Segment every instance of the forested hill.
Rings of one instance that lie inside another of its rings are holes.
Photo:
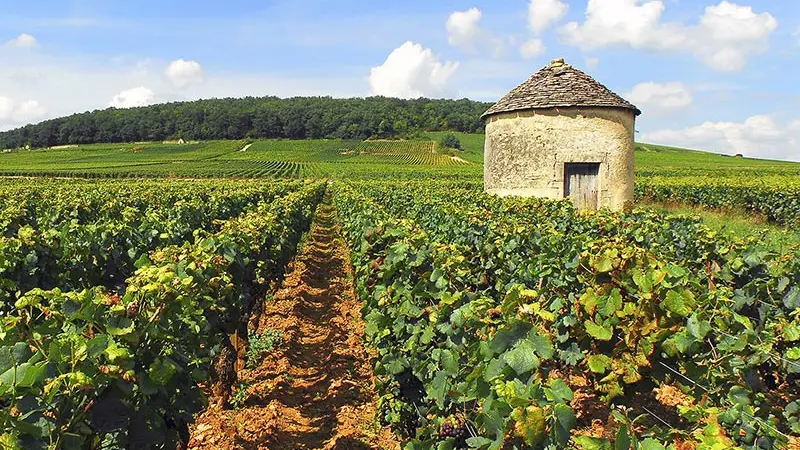
[[[60,145],[114,142],[158,141],[181,138],[191,140],[260,138],[342,138],[391,137],[421,131],[444,131],[483,132],[483,123],[480,117],[492,104],[467,100],[439,100],[423,99],[405,100],[382,97],[339,99],[327,97],[301,97],[282,99],[275,97],[239,99],[227,98],[170,103],[130,109],[109,109],[72,115],[0,133],[0,149],[26,146],[39,147]]]

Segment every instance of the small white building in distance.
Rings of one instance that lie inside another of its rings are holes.
[[[642,113],[639,109],[584,73],[557,59],[508,94],[484,113],[486,128],[484,168],[484,185],[487,192],[501,195],[534,196],[558,199],[570,197],[577,208],[584,209],[596,209],[605,207],[619,211],[632,203],[634,192],[634,131],[635,117]]]

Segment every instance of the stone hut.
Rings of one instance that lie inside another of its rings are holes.
[[[597,209],[604,206],[618,211],[633,202],[634,190],[634,131],[635,117],[642,113],[639,109],[584,73],[557,59],[539,71],[496,103],[482,116],[486,121],[484,172],[485,191],[500,195],[534,196],[558,199],[570,197],[578,208]]]

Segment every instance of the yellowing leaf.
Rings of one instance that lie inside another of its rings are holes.
[[[611,339],[613,335],[613,329],[611,326],[605,327],[588,320],[584,322],[587,333],[593,337],[599,340],[607,341]]]
[[[611,365],[611,358],[605,355],[599,354],[597,355],[590,355],[587,360],[588,366],[592,372],[596,373],[601,374],[605,373]]]
[[[668,311],[679,316],[684,317],[691,315],[692,310],[687,303],[687,298],[674,290],[670,290],[667,294],[666,299],[662,303],[662,307]]]
[[[598,297],[593,289],[589,289],[579,298],[579,302],[584,308],[587,313],[592,314],[597,306],[598,301]]]
[[[601,255],[596,257],[594,261],[593,266],[596,271],[600,273],[604,273],[609,272],[613,269],[613,261],[609,256],[605,255]]]

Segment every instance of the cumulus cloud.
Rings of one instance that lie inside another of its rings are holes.
[[[502,55],[505,46],[503,40],[495,36],[488,31],[481,28],[480,23],[482,16],[480,9],[473,7],[466,11],[455,11],[449,17],[445,25],[448,35],[448,43],[453,46],[469,52],[474,52],[480,49],[487,49],[496,56]]]
[[[20,48],[34,48],[38,46],[38,42],[35,37],[31,35],[26,33],[22,33],[17,37],[13,39],[6,42],[6,46]]]
[[[577,22],[569,22],[560,29],[561,34],[567,42],[585,49],[599,48],[605,46],[626,44],[635,48],[666,46],[674,46],[679,44],[671,41],[663,41],[662,37],[668,37],[673,39],[677,36],[667,36],[663,29],[666,25],[660,24],[660,19],[665,7],[661,1],[650,1],[640,5],[640,0],[589,0],[587,5],[585,22],[581,25]]]
[[[530,59],[537,57],[543,54],[547,50],[542,40],[537,38],[535,38],[524,42],[520,48],[520,53],[523,58]]]
[[[169,61],[153,60],[148,64],[139,58],[111,59],[95,54],[71,55],[67,54],[51,55],[47,51],[21,52],[5,46],[0,42],[0,86],[0,96],[13,100],[19,105],[25,100],[36,99],[48,109],[45,119],[108,107],[122,90],[143,85],[154,93],[153,103],[168,101],[188,101],[204,98],[214,98],[276,95],[283,96],[320,96],[351,97],[369,95],[369,88],[363,73],[305,74],[276,75],[267,73],[228,73],[215,77],[207,76],[203,83],[190,85],[178,90],[163,73]],[[8,117],[0,120],[0,131],[18,126],[8,113],[2,113]]]
[[[24,102],[15,109],[12,115],[12,119],[16,122],[21,123],[29,123],[37,121],[47,115],[47,109],[37,101],[33,100],[29,100]]]
[[[0,122],[9,122],[17,124],[25,124],[34,122],[40,120],[47,114],[47,110],[37,101],[33,100],[29,100],[22,103],[18,104],[11,98],[0,96]]]
[[[423,48],[420,44],[408,41],[391,52],[384,63],[380,66],[372,68],[369,81],[373,94],[406,98],[429,97],[440,96],[447,91],[447,84],[459,67],[459,63],[450,61],[444,62],[429,49]]]
[[[204,71],[200,63],[196,61],[190,60],[177,59],[170,63],[165,70],[165,74],[170,81],[175,87],[182,88],[195,83],[202,83],[204,80]]]
[[[767,50],[769,36],[778,26],[777,20],[769,13],[755,13],[751,7],[740,6],[724,1],[718,5],[707,7],[701,19],[699,36],[695,38],[695,43],[700,45],[700,57],[710,66],[719,70],[735,71],[743,69],[750,55]],[[706,40],[710,34],[711,41]]]
[[[706,7],[697,25],[687,25],[682,23],[661,21],[666,6],[662,0],[589,0],[586,11],[586,20],[581,24],[572,21],[560,28],[560,34],[566,43],[577,46],[585,50],[613,46],[626,46],[636,49],[652,51],[678,51],[692,53],[709,67],[722,71],[738,71],[743,69],[750,56],[767,50],[771,33],[777,28],[778,22],[769,12],[756,13],[752,7],[739,5],[723,0],[719,4]]]
[[[14,103],[12,99],[5,97],[0,96],[0,122],[8,120],[12,115],[14,111]]]
[[[458,47],[472,48],[479,33],[479,23],[483,13],[477,8],[471,8],[466,11],[457,11],[452,13],[449,17],[446,23],[446,29],[448,33],[448,40],[451,45]]]
[[[109,102],[108,106],[118,108],[130,108],[146,106],[155,103],[155,95],[152,90],[142,86],[123,91],[118,94]]]
[[[534,37],[522,43],[520,47],[520,55],[526,59],[531,59],[540,56],[545,53],[546,47],[543,41],[539,36],[551,26],[563,17],[568,10],[568,4],[560,0],[530,0],[528,7],[528,25]]]
[[[680,110],[691,105],[693,101],[692,95],[683,83],[679,82],[660,83],[650,82],[646,82],[635,85],[630,92],[626,93],[625,97],[641,109],[646,111],[651,110],[657,112]]]
[[[537,35],[544,31],[559,20],[564,17],[568,10],[568,4],[560,0],[531,0],[528,9],[528,24],[530,29]]]
[[[693,148],[722,153],[740,153],[747,156],[768,158],[800,160],[800,120],[795,120],[782,127],[771,117],[767,115],[758,115],[747,118],[744,122],[706,122],[699,125],[683,129],[669,129],[642,134],[642,141]]]

